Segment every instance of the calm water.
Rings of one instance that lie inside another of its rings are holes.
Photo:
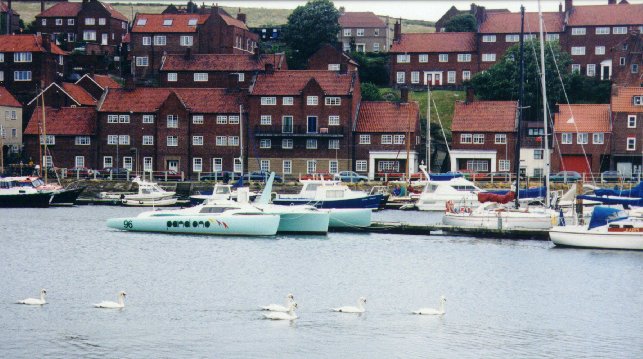
[[[0,356],[5,358],[28,357],[114,357],[159,358],[163,357],[388,358],[513,358],[538,357],[563,358],[643,358],[643,252],[556,249],[549,242],[477,239],[440,236],[396,236],[381,234],[330,234],[326,236],[281,236],[271,239],[255,239],[125,233],[105,228],[105,218],[139,213],[141,209],[94,206],[35,210],[0,210]],[[288,292],[294,293],[299,305],[299,319],[293,323],[262,320],[257,305],[282,302]],[[423,317],[407,314],[420,306],[436,307],[441,293],[449,298],[445,317]],[[361,316],[327,312],[328,307],[353,304],[359,296],[367,296],[367,313]],[[118,290],[127,290],[126,309],[119,311],[93,309],[91,303],[114,299]],[[37,296],[40,287],[47,288],[49,304],[41,308],[11,304],[20,298]],[[382,212],[377,218],[417,220],[429,215],[418,212]]]

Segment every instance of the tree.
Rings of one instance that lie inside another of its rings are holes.
[[[366,82],[361,84],[361,92],[362,100],[371,101],[382,101],[383,97],[380,92],[378,87],[375,85],[371,83]]]
[[[475,32],[477,29],[477,23],[476,19],[473,15],[469,14],[460,14],[462,15],[457,15],[453,17],[446,23],[445,28],[445,32]]]
[[[340,14],[333,4],[330,0],[311,0],[303,6],[299,6],[289,15],[287,24],[284,29],[284,40],[293,51],[289,67],[295,69],[304,67],[306,63],[307,58],[320,48],[322,44],[327,43],[333,44],[337,42],[337,35],[340,30],[338,21]]]
[[[379,86],[388,86],[389,76],[387,67],[388,59],[388,55],[385,53],[369,53],[355,52],[350,55],[359,65],[359,72],[360,80],[364,82],[369,82]]]

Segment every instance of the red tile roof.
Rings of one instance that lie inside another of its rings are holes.
[[[210,15],[188,14],[144,14],[138,13],[133,21],[132,30],[133,33],[191,33],[196,32],[197,25],[188,25],[190,20],[196,19],[198,25],[203,24]],[[167,26],[163,25],[164,20],[172,20],[172,24]],[[139,25],[139,21],[146,20],[145,25]]]
[[[406,53],[453,52],[476,52],[476,34],[473,32],[439,32],[437,33],[410,33],[402,34],[399,42],[394,42],[391,48],[390,52],[395,53]]]
[[[452,132],[516,132],[517,110],[518,105],[517,101],[475,101],[468,103],[456,101],[452,122]]]
[[[109,11],[112,17],[123,21],[128,22],[128,18],[121,13],[112,6],[111,4],[102,2],[100,3],[105,7],[107,11]]]
[[[635,106],[633,103],[633,96],[643,96],[643,87],[616,87],[611,98],[612,111],[617,112],[639,113],[643,113],[643,106]]]
[[[9,9],[8,4],[7,5],[4,1],[0,0],[0,13],[7,13]],[[16,9],[12,9],[12,13],[15,17],[15,15],[19,15],[17,11],[14,10]]]
[[[85,89],[80,86],[73,83],[63,83],[62,86],[63,90],[68,94],[76,101],[81,105],[86,106],[92,106],[96,105],[96,101]]]
[[[0,87],[0,106],[15,107],[22,107],[22,105],[15,98],[5,87],[1,86]]]
[[[245,95],[243,94],[228,92],[224,89],[201,89],[177,88],[173,90],[190,110],[197,113],[239,113],[239,101],[243,101],[245,99]]]
[[[265,65],[269,63],[273,64],[275,69],[279,69],[285,58],[284,54],[265,54],[258,58],[254,55],[250,54],[199,54],[193,55],[187,60],[184,55],[178,54],[169,54],[165,56],[160,71],[253,71],[265,69]]]
[[[639,25],[643,24],[643,4],[617,4],[613,5],[605,5],[573,6],[567,25],[569,26],[590,25]]]
[[[520,33],[521,21],[521,13],[516,13],[501,12],[499,13],[488,13],[485,21],[480,26],[479,33],[510,33],[515,34]],[[564,26],[564,13],[554,12],[543,12],[544,27],[544,31],[548,33],[556,33],[563,32]],[[525,33],[539,33],[539,20],[538,13],[530,12],[525,12]]]
[[[49,135],[66,135],[70,136],[79,135],[92,135],[96,133],[96,110],[92,107],[65,107],[57,109],[49,107],[45,107],[46,117],[46,133]],[[42,116],[42,110],[38,105],[35,109],[24,132],[27,135],[39,135],[39,126]]]
[[[578,104],[568,105],[559,105],[559,113],[555,113],[554,126],[554,132],[611,132],[610,119],[610,105],[606,104]]]
[[[379,17],[372,12],[344,12],[339,18],[339,23],[342,28],[377,28],[386,27],[385,22]]]
[[[203,113],[237,113],[239,110],[239,105],[237,101],[239,94],[231,93],[227,93],[225,89],[191,88],[137,88],[131,91],[120,89],[109,89],[105,98],[99,109],[99,112],[124,112],[147,113],[153,112],[161,106],[171,93],[175,93],[179,98],[192,112]]]
[[[237,19],[222,13],[219,13],[226,24],[230,26],[234,26],[245,30],[249,30],[245,23]]]
[[[347,95],[352,92],[353,78],[353,73],[341,74],[335,72],[323,70],[286,70],[282,71],[276,71],[272,74],[259,74],[252,91],[252,95],[300,95],[305,86],[313,79],[321,86],[326,95]]]
[[[35,16],[37,17],[76,17],[80,11],[82,7],[82,2],[58,2],[58,3],[47,9],[43,12]],[[128,20],[123,14],[118,11],[110,4],[105,3],[101,2],[100,4],[110,13],[111,17],[127,22]]]
[[[46,52],[42,44],[42,39],[40,36],[29,34],[23,35],[0,35],[0,52]],[[68,53],[60,49],[55,43],[51,43],[51,53],[59,55],[67,55]]]
[[[405,103],[388,102],[382,101],[378,102],[372,101],[362,101],[359,112],[356,129],[356,132],[415,132],[419,121],[419,105],[417,102]]]
[[[104,89],[107,88],[118,88],[122,87],[119,83],[107,75],[93,75],[93,80],[100,86]]]

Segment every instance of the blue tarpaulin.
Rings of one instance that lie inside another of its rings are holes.
[[[594,191],[597,196],[611,196],[626,197],[639,198],[643,198],[643,182],[641,182],[630,190],[624,190],[620,188],[616,187],[613,189],[597,189]]]
[[[628,217],[626,212],[618,209],[607,207],[598,206],[594,208],[590,222],[589,229],[605,225],[611,222],[624,219]]]

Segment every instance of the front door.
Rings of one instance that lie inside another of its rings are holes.
[[[104,33],[103,35],[102,33],[101,44],[102,45],[107,45],[108,43],[108,34]]]
[[[425,75],[425,84],[427,84],[433,86],[441,86],[442,82],[442,73],[440,72],[426,72]]]
[[[315,116],[308,116],[307,121],[307,132],[310,133],[317,133],[317,117]]]
[[[175,171],[178,172],[179,162],[178,160],[167,160],[166,166],[167,170],[171,171]]]

